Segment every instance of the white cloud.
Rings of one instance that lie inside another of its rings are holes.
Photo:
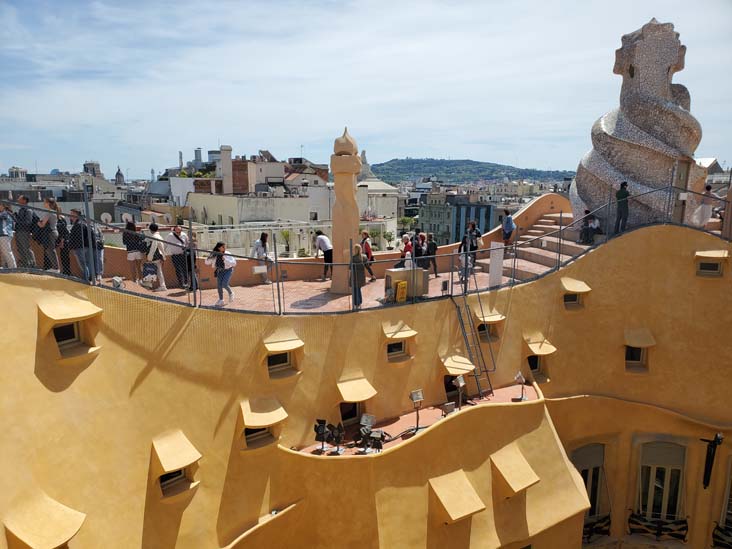
[[[724,157],[724,130],[732,121],[726,100],[732,93],[732,79],[718,62],[732,54],[732,40],[725,28],[732,8],[725,0],[691,3],[674,0],[594,2],[437,2],[370,2],[218,2],[207,6],[189,1],[115,4],[99,1],[84,5],[47,4],[43,11],[19,4],[0,4],[0,28],[12,28],[10,45],[0,46],[0,61],[9,58],[14,85],[0,87],[0,141],[16,142],[19,134],[48,156],[39,159],[39,167],[78,168],[85,158],[97,157],[108,172],[119,163],[138,176],[176,163],[178,149],[213,148],[219,139],[244,155],[266,147],[279,156],[296,155],[302,143],[311,159],[326,162],[333,139],[346,123],[374,162],[404,155],[465,157],[537,167],[573,168],[588,146],[593,120],[617,105],[620,81],[611,68],[621,35],[637,29],[652,16],[674,22],[689,50],[686,69],[676,76],[692,93],[692,110],[707,131],[699,152]],[[32,156],[19,153],[15,157],[29,165]]]

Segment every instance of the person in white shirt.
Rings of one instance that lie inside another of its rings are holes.
[[[155,264],[157,272],[158,287],[153,291],[166,291],[167,289],[163,272],[163,264],[166,257],[164,240],[162,239],[158,230],[158,225],[154,223],[149,224],[150,236],[149,240],[150,246],[147,255],[147,261]]]
[[[217,281],[217,288],[219,299],[214,306],[220,307],[224,306],[223,295],[224,288],[228,292],[228,303],[233,302],[234,294],[230,286],[230,282],[233,271],[236,264],[236,259],[226,250],[226,246],[224,242],[218,242],[209,256],[204,262],[208,265],[214,267],[214,271]]]
[[[258,260],[260,267],[264,266],[266,270],[262,273],[259,273],[264,277],[263,284],[272,284],[269,278],[269,270],[271,266],[271,260],[268,256],[267,246],[268,240],[268,233],[262,232],[259,239],[255,241],[250,255]]]
[[[332,276],[333,248],[330,240],[320,229],[315,232],[317,236],[316,241],[316,259],[319,255],[319,252],[323,251],[324,263],[324,271],[322,279],[324,282],[328,277],[328,273],[330,269],[331,278]]]
[[[166,256],[170,256],[175,270],[177,279],[180,287],[185,288],[188,286],[188,271],[186,263],[186,256],[185,252],[189,245],[189,240],[187,234],[183,232],[181,225],[176,225],[166,238],[165,243]]]

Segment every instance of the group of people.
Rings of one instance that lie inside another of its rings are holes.
[[[43,255],[40,269],[72,276],[70,255],[73,255],[83,277],[87,280],[101,282],[104,269],[104,238],[99,224],[86,220],[78,209],[70,210],[67,220],[54,197],[47,197],[44,201],[44,209],[34,209],[28,206],[29,200],[24,194],[17,198],[17,211],[13,211],[13,206],[7,202],[0,203],[0,266],[13,269],[17,268],[30,269],[39,268],[32,245],[34,240],[43,249]],[[15,241],[15,252],[12,248]]]
[[[395,268],[420,268],[428,270],[433,267],[434,277],[439,277],[436,258],[437,250],[437,244],[432,233],[424,233],[418,228],[411,234],[404,234],[402,237],[402,245],[400,251],[400,260],[395,266]]]

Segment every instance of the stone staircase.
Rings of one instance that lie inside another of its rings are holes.
[[[504,280],[516,279],[522,281],[534,278],[556,267],[559,262],[564,262],[585,251],[589,246],[575,243],[579,237],[579,230],[573,229],[568,229],[563,232],[561,242],[558,234],[551,234],[571,224],[573,220],[572,213],[561,213],[554,213],[545,215],[530,228],[519,235],[515,258],[511,256],[504,258],[503,267],[503,273]],[[476,263],[485,272],[489,272],[490,259],[479,259]]]

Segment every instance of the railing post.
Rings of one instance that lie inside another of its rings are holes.
[[[276,236],[275,232],[273,230],[272,235],[274,253],[275,273],[276,282],[277,290],[277,307],[278,309],[277,314],[282,315],[283,311],[281,300],[280,281],[280,272],[277,249]],[[265,263],[266,266],[266,260]]]
[[[563,225],[562,227],[563,219],[563,213],[560,209],[559,224],[559,235],[557,255],[557,269],[561,264],[561,259],[562,239],[562,235]]]
[[[612,194],[613,190],[612,187],[609,187],[609,191],[607,204],[606,227],[605,234],[606,232],[606,243],[610,238],[610,222],[611,212]]]
[[[349,241],[349,264],[351,292],[351,311],[356,311],[356,287],[355,268],[353,260],[353,240],[352,237]]]
[[[95,285],[96,283],[96,270],[95,266],[96,250],[93,228],[91,222],[89,203],[89,200],[86,183],[82,181],[85,214],[84,224],[86,227],[88,239],[88,259],[89,263],[88,270],[88,275],[90,278],[90,284]],[[82,231],[82,247],[83,243],[84,235]]]
[[[454,275],[454,257],[455,257],[453,252],[451,252],[450,257],[450,265],[449,290],[449,294],[452,298],[453,295]]]
[[[518,241],[515,240],[513,244],[513,252],[512,271],[511,284],[512,286],[516,284],[516,263],[517,257]],[[507,249],[509,248],[504,248]]]
[[[190,277],[189,284],[191,292],[193,296],[193,306],[194,308],[198,306],[197,297],[197,287],[196,264],[196,260],[193,249],[193,241],[192,218],[189,209],[188,226],[189,233],[188,238],[189,264],[190,268]]]

